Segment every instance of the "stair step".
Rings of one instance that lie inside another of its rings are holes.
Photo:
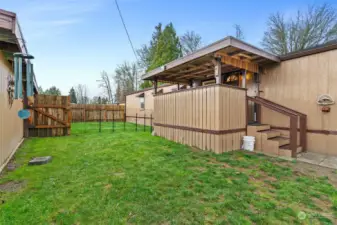
[[[274,130],[264,130],[266,131],[261,131],[261,133],[266,134],[268,139],[280,136],[281,134],[281,132]]]
[[[285,150],[290,150],[291,152],[290,147],[290,145],[288,144],[289,145],[284,145],[279,148]],[[303,152],[302,151],[302,146],[298,146],[297,149],[297,153]]]
[[[260,131],[258,132],[262,131],[269,130],[271,129],[270,125],[262,124],[260,125],[254,125],[255,128],[256,126],[256,131]]]
[[[274,141],[278,142],[278,145],[281,146],[288,145],[290,143],[290,139],[288,138],[286,138],[278,136],[279,137],[275,137],[267,140]]]

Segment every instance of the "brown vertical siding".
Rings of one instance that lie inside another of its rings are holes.
[[[285,61],[282,62],[278,65],[267,67],[265,72],[261,77],[261,83],[260,88],[261,92],[261,96],[275,102],[303,113],[307,114],[308,124],[308,150],[321,153],[337,155],[337,135],[329,135],[310,132],[310,130],[327,131],[337,131],[337,105],[331,105],[331,112],[327,113],[323,113],[320,107],[316,102],[318,96],[324,94],[330,94],[335,101],[337,100],[337,65],[336,61],[337,55],[337,50],[325,52]],[[284,116],[276,113],[264,108],[262,110],[262,122],[278,127],[289,127],[289,120]],[[287,131],[282,132],[287,135]]]
[[[221,85],[213,85],[207,86],[155,96],[154,107],[154,124],[157,135],[179,143],[197,147],[201,149],[218,153],[240,149],[240,145],[242,137],[245,133],[246,121],[246,90],[231,88]]]
[[[7,86],[7,80],[8,76],[13,76],[12,70],[7,62],[4,58],[0,52],[0,172],[8,159],[16,149],[18,145],[22,140],[23,136],[23,122],[17,115],[18,111],[22,109],[22,100],[15,100],[11,108],[8,103]]]

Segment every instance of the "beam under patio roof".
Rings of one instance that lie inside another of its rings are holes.
[[[205,47],[193,53],[181,58],[177,59],[151,71],[143,75],[141,79],[148,80],[157,80],[173,82],[177,81],[178,82],[188,83],[191,78],[202,79],[209,77],[209,75],[214,74],[214,66],[211,60],[217,57],[221,57],[222,67],[222,71],[228,71],[228,72],[240,69],[244,69],[253,72],[258,72],[259,66],[269,63],[277,63],[281,60],[276,56],[249,44],[230,36]],[[259,59],[258,63],[254,62],[254,59]]]

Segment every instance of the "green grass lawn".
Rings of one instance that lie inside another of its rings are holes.
[[[127,124],[125,133],[122,123],[116,125],[117,132],[111,132],[110,123],[103,124],[102,133],[98,133],[97,123],[84,124],[72,124],[72,135],[67,137],[49,138],[34,138],[26,140],[15,156],[15,163],[19,167],[14,171],[5,173],[0,179],[0,224],[8,225],[13,224],[335,224],[333,217],[337,215],[337,197],[336,190],[327,177],[309,176],[293,171],[291,165],[296,162],[286,162],[261,155],[248,154],[239,151],[220,155],[204,152],[157,137],[152,137],[147,126],[147,132],[135,132],[134,125]],[[31,157],[53,155],[53,162],[40,166],[28,166],[27,163]],[[297,217],[300,212],[306,212],[306,217],[301,220]]]

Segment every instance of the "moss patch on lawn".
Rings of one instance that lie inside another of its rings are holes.
[[[337,196],[336,189],[330,182],[328,177],[312,176],[297,172],[289,165],[296,164],[258,154],[251,154],[239,151],[216,155],[209,152],[201,151],[160,138],[151,136],[148,127],[146,132],[135,132],[134,125],[128,124],[125,132],[122,124],[116,124],[116,133],[106,128],[100,134],[97,129],[87,129],[88,125],[72,124],[72,136],[55,138],[33,138],[26,141],[16,154],[15,161],[20,167],[14,171],[5,173],[0,179],[0,186],[9,182],[26,183],[14,192],[0,190],[0,224],[153,224],[334,224],[337,213]],[[31,157],[50,155],[54,158],[51,163],[40,166],[28,166],[27,163]],[[103,128],[111,127],[111,123],[104,123]],[[88,126],[96,128],[98,124]]]

